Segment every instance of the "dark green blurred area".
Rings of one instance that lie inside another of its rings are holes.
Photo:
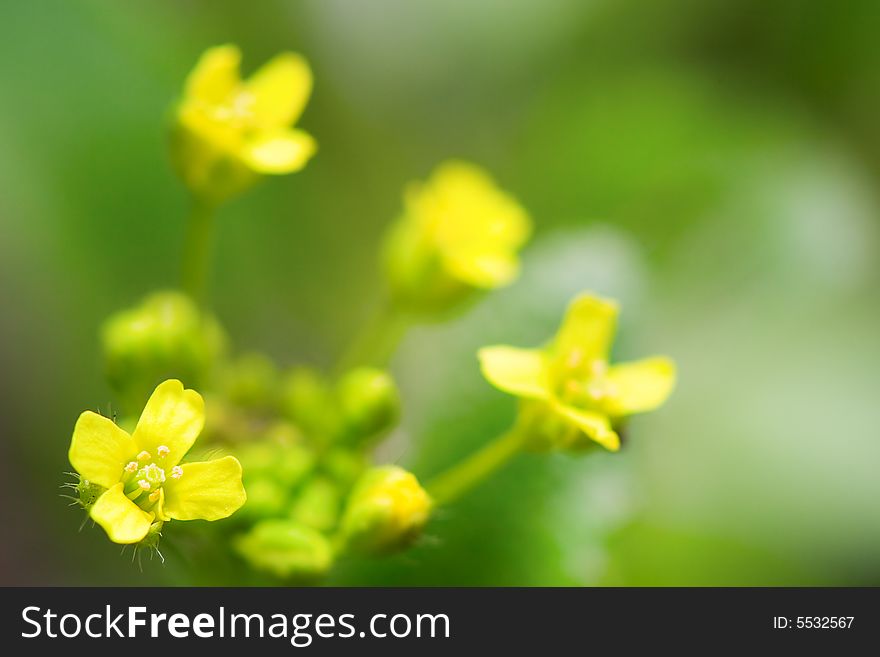
[[[201,51],[220,42],[238,43],[250,71],[280,49],[299,50],[313,65],[317,86],[300,125],[318,139],[319,153],[302,173],[268,182],[222,210],[213,283],[216,312],[240,350],[263,349],[283,364],[330,366],[382,296],[376,256],[384,228],[399,212],[402,187],[450,156],[481,163],[530,210],[537,229],[519,283],[490,297],[457,321],[414,330],[393,364],[405,401],[403,426],[379,452],[428,478],[507,427],[515,403],[481,380],[473,352],[484,343],[538,344],[553,332],[569,297],[583,288],[618,297],[624,303],[617,359],[667,352],[680,364],[679,388],[664,409],[634,421],[621,454],[521,458],[462,502],[439,513],[419,547],[391,560],[341,562],[331,583],[401,585],[683,585],[880,584],[880,334],[878,184],[880,177],[880,4],[875,2],[526,0],[237,2],[6,2],[0,10],[0,469],[6,492],[1,509],[0,576],[9,584],[186,584],[180,564],[132,566],[96,528],[77,532],[82,516],[57,495],[77,413],[112,403],[99,358],[98,325],[110,313],[178,280],[186,199],[167,162],[163,117]]]

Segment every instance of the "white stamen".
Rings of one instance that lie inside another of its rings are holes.
[[[592,385],[588,387],[587,393],[591,399],[598,401],[602,399],[605,395],[605,391],[600,387],[596,385]]]
[[[146,451],[141,451],[137,456],[137,460],[140,461],[144,461],[149,460],[151,459],[151,455]]]
[[[183,473],[182,467],[178,466],[174,466],[171,470],[171,477],[178,480],[182,477]]]
[[[167,446],[163,445],[161,445],[157,447],[157,452],[159,457],[162,458],[166,457],[170,452],[170,450]]]
[[[151,484],[147,481],[142,479],[143,480],[138,480],[137,485],[143,490],[148,490],[151,488]]]
[[[131,461],[124,467],[125,471],[129,473],[133,473],[137,471],[138,470],[138,466],[137,462],[133,461]]]

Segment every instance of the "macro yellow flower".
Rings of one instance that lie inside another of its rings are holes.
[[[485,347],[478,352],[483,374],[494,387],[523,399],[520,414],[521,429],[531,434],[533,446],[577,449],[595,442],[612,451],[619,450],[620,440],[615,428],[625,416],[655,409],[664,403],[672,391],[675,381],[675,364],[669,358],[658,356],[621,364],[609,364],[609,352],[615,334],[618,309],[616,302],[590,294],[582,294],[571,303],[561,327],[552,342],[543,349],[523,349],[506,346]]]
[[[147,403],[131,436],[108,418],[90,411],[82,412],[75,426],[69,452],[69,460],[82,479],[105,489],[90,508],[90,518],[103,527],[111,541],[122,544],[138,543],[145,538],[154,522],[201,519],[211,521],[228,517],[245,503],[246,495],[241,479],[243,471],[237,459],[231,456],[209,461],[180,463],[204,427],[204,400],[197,392],[184,388],[179,380],[172,379],[159,384]]]
[[[277,55],[245,81],[240,76],[241,52],[235,45],[224,45],[207,49],[186,81],[183,96],[176,108],[174,129],[172,135],[172,151],[177,169],[189,189],[204,201],[217,203],[243,190],[263,174],[288,174],[302,169],[316,151],[316,142],[308,133],[292,127],[302,113],[312,90],[312,74],[307,61],[298,54],[287,52]]]
[[[411,184],[405,193],[403,217],[392,226],[386,242],[386,266],[392,290],[398,299],[412,306],[442,310],[472,289],[487,290],[507,285],[515,279],[519,270],[519,251],[531,233],[531,222],[527,213],[517,201],[498,187],[487,172],[475,165],[459,161],[449,161],[439,165],[426,182]]]

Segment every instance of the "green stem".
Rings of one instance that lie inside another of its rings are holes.
[[[213,244],[214,220],[215,210],[213,206],[199,199],[194,199],[189,217],[183,256],[182,279],[183,289],[198,303],[203,306],[207,303],[209,274]]]
[[[384,368],[388,363],[411,323],[410,318],[395,305],[389,302],[382,307],[353,342],[337,363],[336,372],[340,374],[353,367],[364,365],[370,365]]]
[[[521,450],[525,441],[525,434],[514,428],[503,434],[458,464],[437,476],[425,488],[436,504],[443,505],[454,501],[499,469]]]

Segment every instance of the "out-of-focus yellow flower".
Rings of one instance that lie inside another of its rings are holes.
[[[521,398],[520,429],[528,433],[533,446],[577,449],[589,445],[589,439],[612,451],[619,449],[620,439],[613,427],[626,415],[654,410],[665,401],[675,385],[675,364],[668,358],[660,356],[609,366],[608,356],[616,328],[617,303],[589,294],[582,294],[571,303],[559,332],[548,347],[540,349],[523,349],[506,346],[485,347],[479,351],[482,373],[495,387]]]
[[[341,522],[341,533],[347,546],[359,551],[371,554],[389,553],[409,546],[419,535],[430,516],[433,503],[414,475],[397,466],[380,466],[368,470],[356,484],[351,494]]]
[[[212,521],[228,517],[243,505],[246,499],[240,462],[231,456],[204,462],[180,463],[201,432],[204,422],[204,401],[198,393],[184,388],[179,380],[167,380],[157,387],[144,408],[134,432],[130,435],[109,419],[90,411],[81,414],[75,426],[69,452],[70,463],[84,480],[105,489],[90,508],[89,514],[107,533],[111,541],[122,544],[140,543],[147,536],[156,521],[201,519]]]
[[[385,255],[388,274],[393,293],[404,304],[418,309],[443,310],[474,289],[487,290],[506,285],[517,276],[519,268],[518,251],[528,239],[532,224],[526,212],[514,199],[499,188],[485,171],[475,165],[457,161],[440,164],[427,182],[412,184],[405,193],[403,217],[392,227],[387,239]]]
[[[307,62],[299,55],[287,52],[277,55],[245,81],[240,78],[241,53],[235,45],[223,45],[207,49],[187,79],[183,96],[176,109],[172,143],[173,159],[182,178],[191,191],[204,201],[217,203],[244,190],[261,174],[288,174],[302,169],[316,150],[316,143],[310,135],[292,127],[303,111],[312,89],[312,74]]]

